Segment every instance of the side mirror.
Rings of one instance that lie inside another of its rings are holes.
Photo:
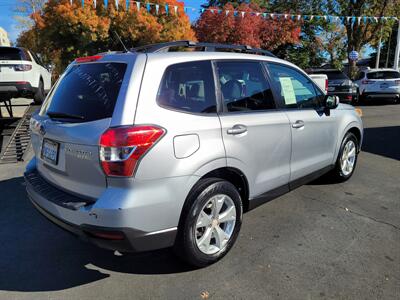
[[[328,109],[335,109],[339,104],[339,97],[334,95],[327,95],[325,98],[325,107]]]

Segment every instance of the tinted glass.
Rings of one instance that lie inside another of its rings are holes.
[[[322,106],[323,94],[317,90],[311,80],[298,71],[292,68],[276,64],[268,64],[268,66],[271,76],[274,81],[277,88],[284,101],[284,105],[288,108],[317,108]]]
[[[370,79],[395,79],[400,78],[400,73],[396,71],[378,71],[380,72],[375,72],[367,73],[367,78]]]
[[[18,48],[6,47],[0,47],[0,60],[26,60],[30,61],[31,60],[29,56],[24,50]]]
[[[157,94],[157,103],[162,107],[194,113],[209,113],[216,112],[216,101],[214,84],[213,73],[210,61],[202,61],[200,62],[194,62],[177,64],[169,66],[166,70]]]
[[[78,122],[87,122],[111,117],[113,113],[116,102],[126,69],[126,64],[120,63],[90,63],[86,64],[74,65],[67,69],[61,80],[55,88],[42,108],[41,114],[52,113],[60,113],[78,116],[83,119]],[[62,119],[69,121],[67,117]],[[71,118],[71,121],[78,121]]]
[[[331,71],[323,73],[327,75],[329,80],[333,80],[348,79],[348,78],[343,72],[339,71]]]
[[[243,111],[252,111],[272,109],[275,108],[275,104],[270,86],[265,77],[260,63],[256,62],[247,62],[238,61],[234,62],[218,62],[217,64],[218,76],[221,88],[221,92],[224,104],[228,112]]]

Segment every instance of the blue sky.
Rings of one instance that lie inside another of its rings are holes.
[[[15,42],[17,38],[20,31],[17,27],[18,24],[14,18],[15,12],[12,10],[15,8],[16,2],[15,0],[0,0],[0,27],[3,27],[8,33],[11,41]],[[193,0],[185,0],[185,5],[191,7],[200,8],[201,4],[205,3],[205,1]],[[198,9],[197,12],[188,12],[189,17],[193,22],[199,15]],[[111,1],[113,0],[108,0]]]

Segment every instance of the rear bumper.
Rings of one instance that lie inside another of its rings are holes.
[[[23,97],[32,96],[36,93],[37,89],[38,88],[32,87],[30,83],[25,81],[20,81],[22,82],[0,82],[0,94],[3,95],[7,95],[11,97]]]
[[[365,98],[368,99],[399,99],[400,97],[400,93],[387,93],[369,92],[365,92],[361,95]]]
[[[127,219],[137,219],[137,217],[131,213],[132,211],[119,208],[96,209],[93,200],[79,198],[74,195],[68,194],[49,183],[42,177],[34,166],[34,160],[28,166],[24,176],[28,195],[35,208],[48,219],[57,225],[78,237],[82,240],[90,242],[102,248],[124,252],[136,252],[147,251],[169,247],[174,244],[177,231],[177,227],[172,227],[164,229],[152,231],[146,231],[139,228],[132,227]],[[151,211],[149,211],[149,218],[153,223],[157,223],[157,219],[150,215]],[[145,213],[142,208],[138,213],[142,214]],[[116,224],[111,227],[110,224]],[[150,205],[149,209],[153,209]]]
[[[355,93],[347,91],[331,91],[333,92],[328,92],[328,95],[334,95],[339,97],[341,103],[342,102],[352,102],[356,100],[358,96],[357,93]]]

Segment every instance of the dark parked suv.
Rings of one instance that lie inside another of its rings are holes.
[[[328,77],[328,95],[334,95],[338,96],[341,102],[353,103],[357,102],[358,98],[358,94],[357,85],[353,83],[353,81],[345,74],[341,71],[337,69],[313,69],[308,71],[309,74],[326,74]]]

